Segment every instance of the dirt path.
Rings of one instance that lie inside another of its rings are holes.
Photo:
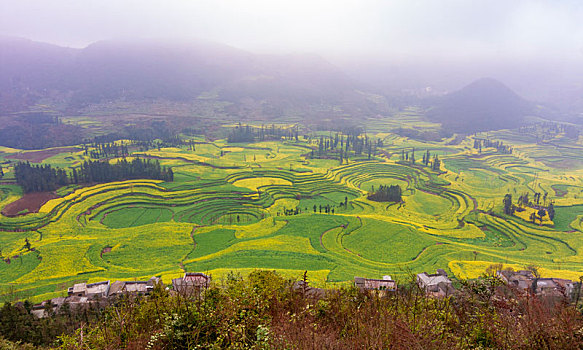
[[[184,262],[190,254],[191,254],[196,250],[197,244],[197,243],[194,237],[195,233],[196,230],[201,227],[205,227],[203,226],[193,226],[192,230],[190,234],[191,238],[193,242],[193,248],[183,257],[179,263],[180,268],[184,271],[186,272],[186,270],[184,266]]]

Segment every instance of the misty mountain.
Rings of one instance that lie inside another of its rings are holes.
[[[535,110],[533,104],[525,100],[499,81],[488,78],[482,78],[468,85],[457,91],[448,94],[442,97],[430,100],[433,107],[428,110],[427,116],[430,120],[441,123],[444,130],[448,132],[469,133],[479,131],[494,130],[518,127],[524,123],[525,116],[532,115]]]
[[[101,41],[82,49],[71,49],[22,39],[2,38],[0,42],[0,107],[3,112],[20,111],[44,98],[59,101],[67,108],[78,108],[95,103],[120,99],[128,100],[161,99],[180,101],[193,100],[202,93],[212,91],[222,100],[236,103],[244,99],[264,100],[276,105],[291,105],[315,103],[339,103],[347,98],[355,98],[356,83],[345,75],[337,68],[320,57],[305,55],[257,55],[225,45],[203,41],[193,41],[186,43],[150,40],[134,41]]]
[[[66,91],[71,89],[68,73],[74,65],[76,55],[78,50],[66,48],[48,44],[35,42],[24,39],[8,37],[0,37],[0,111],[9,112],[21,110],[42,98],[54,95],[55,91]]]

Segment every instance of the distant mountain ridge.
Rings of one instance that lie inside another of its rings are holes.
[[[467,133],[481,131],[514,128],[523,124],[525,117],[535,113],[534,105],[521,97],[502,83],[489,77],[477,80],[457,91],[448,94],[440,98],[432,100],[432,105],[427,114],[430,120],[441,123],[445,130],[450,132]]]
[[[121,98],[129,100],[153,99],[157,98],[182,101],[194,99],[203,92],[212,90],[218,92],[220,100],[235,101],[246,98],[291,104],[311,103],[318,102],[337,103],[347,97],[354,97],[357,84],[337,68],[320,57],[307,55],[257,55],[225,45],[203,41],[193,41],[185,43],[155,40],[115,41],[102,41],[94,43],[83,49],[73,49],[21,39],[0,37],[0,107],[3,112],[19,111],[43,98],[61,99],[67,105],[75,107]]]

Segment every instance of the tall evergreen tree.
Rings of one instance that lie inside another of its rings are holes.
[[[512,214],[512,195],[510,194],[506,194],[503,200],[505,214],[510,215]]]

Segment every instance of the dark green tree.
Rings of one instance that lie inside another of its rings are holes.
[[[510,194],[506,194],[503,199],[504,209],[505,214],[510,215],[511,215],[513,211],[512,208],[512,195]]]
[[[555,216],[555,211],[553,202],[551,202],[548,207],[547,210],[549,217],[550,220],[553,221]]]

